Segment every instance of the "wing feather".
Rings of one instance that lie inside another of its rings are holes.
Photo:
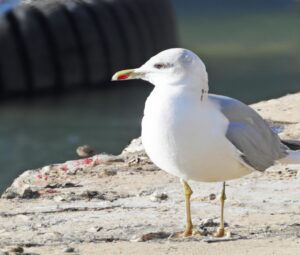
[[[259,171],[263,171],[274,164],[275,161],[287,155],[287,147],[283,144],[282,144],[278,135],[274,133],[265,120],[263,120],[261,116],[251,108],[243,103],[235,99],[223,96],[209,94],[209,98],[212,102],[216,103],[224,115],[229,121],[229,126],[226,135],[227,139],[242,153],[241,157],[245,163]]]

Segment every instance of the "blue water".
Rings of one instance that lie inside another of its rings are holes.
[[[175,8],[178,16],[178,25],[181,45],[195,51],[205,61],[208,70],[210,87],[212,92],[233,96],[245,102],[249,103],[265,99],[278,97],[287,93],[300,91],[300,51],[299,10],[296,2],[279,0],[271,1],[256,0],[252,1],[225,1],[218,0],[210,1],[185,1],[177,0]],[[0,192],[18,175],[26,169],[31,169],[55,162],[60,162],[77,157],[75,152],[77,147],[84,144],[94,147],[97,152],[119,153],[126,144],[140,134],[140,123],[143,112],[144,102],[153,87],[142,83],[125,82],[119,85],[113,85],[102,90],[74,94],[60,98],[42,98],[31,101],[12,101],[0,105]]]

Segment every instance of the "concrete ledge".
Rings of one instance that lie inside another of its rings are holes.
[[[11,254],[17,254],[16,249],[23,249],[25,253],[52,254],[61,254],[74,249],[75,254],[146,254],[144,249],[151,249],[151,254],[196,254],[201,249],[206,254],[242,254],[248,249],[257,254],[298,254],[300,245],[300,182],[299,165],[279,166],[272,167],[262,174],[255,173],[241,179],[228,182],[226,206],[226,221],[232,234],[231,242],[223,242],[216,244],[207,244],[208,239],[201,236],[182,239],[167,238],[174,232],[184,229],[184,199],[180,184],[176,178],[165,173],[153,165],[145,154],[139,140],[135,141],[118,156],[102,154],[89,158],[46,166],[39,169],[26,171],[5,191],[0,200],[0,247]],[[252,105],[272,126],[283,138],[300,139],[300,93],[259,103]],[[221,188],[221,184],[213,184],[190,182],[194,192],[192,202],[192,213],[195,227],[200,230],[204,228],[214,230],[219,219],[219,201],[217,197]]]

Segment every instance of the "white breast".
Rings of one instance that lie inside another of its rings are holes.
[[[146,152],[154,163],[163,170],[186,180],[192,179],[198,181],[222,181],[237,178],[252,172],[242,164],[237,149],[226,139],[226,133],[228,121],[214,104],[210,103],[207,98],[203,102],[194,93],[184,92],[179,89],[169,89],[166,94],[165,88],[155,88],[147,100],[142,125],[142,139]]]

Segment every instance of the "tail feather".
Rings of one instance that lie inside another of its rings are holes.
[[[287,146],[290,150],[294,151],[295,150],[300,150],[300,141],[296,140],[288,140],[284,139],[286,140],[281,140],[282,143]]]

